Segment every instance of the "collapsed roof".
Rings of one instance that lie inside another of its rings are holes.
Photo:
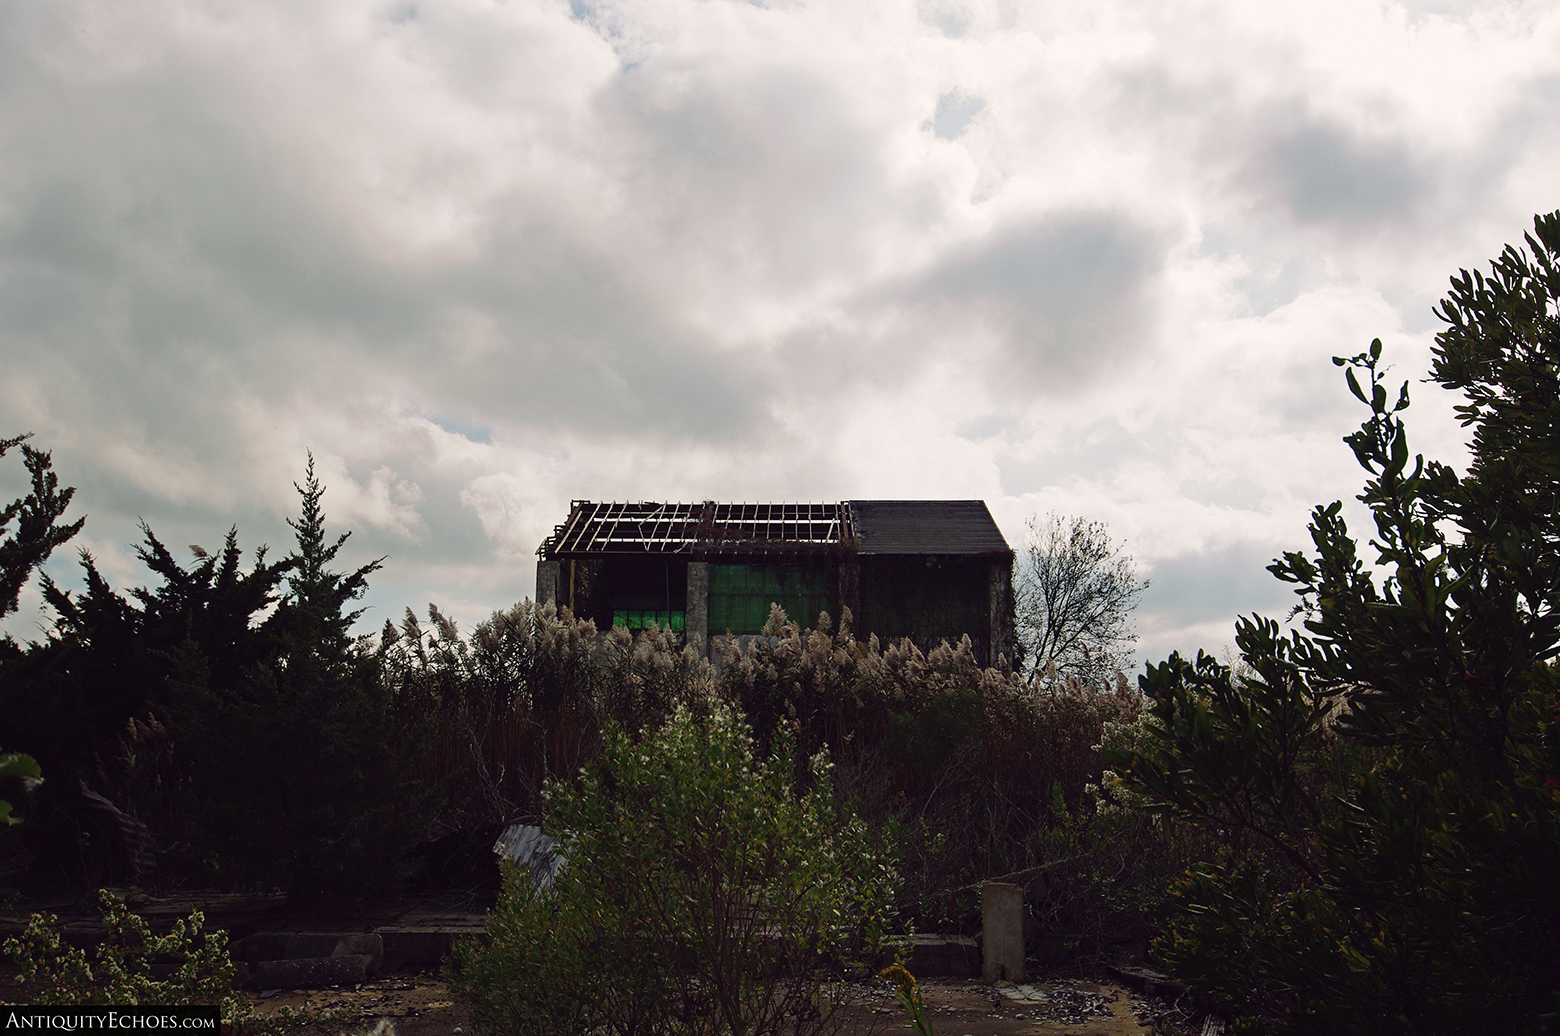
[[[892,555],[983,555],[1011,553],[983,500],[854,500],[837,503],[624,503],[575,500],[571,504],[570,515],[543,543],[537,553],[545,558],[632,554],[789,553],[846,553]]]

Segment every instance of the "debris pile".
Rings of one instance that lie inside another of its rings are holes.
[[[999,986],[999,993],[1008,999],[1020,1003],[1034,1020],[1054,1022],[1067,1025],[1080,1025],[1090,1020],[1112,1015],[1110,1004],[1116,1000],[1119,994],[1097,992],[1082,988],[1075,979],[1064,982],[1052,982],[1041,985],[1024,984]]]

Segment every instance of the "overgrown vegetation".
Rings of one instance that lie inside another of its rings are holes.
[[[246,569],[233,531],[218,556],[194,547],[194,565],[182,567],[148,528],[139,555],[162,584],[121,595],[101,576],[89,554],[81,556],[87,588],[75,595],[44,579],[43,593],[57,619],[45,639],[0,657],[0,713],[46,775],[8,849],[9,862],[33,881],[89,887],[148,878],[154,862],[173,878],[223,884],[280,887],[302,897],[338,889],[358,891],[394,880],[427,823],[434,796],[414,792],[408,771],[416,740],[397,728],[392,689],[382,680],[374,648],[351,637],[349,603],[360,597],[377,562],[344,575],[329,568],[346,537],[327,541],[320,486],[310,464],[303,487],[295,550],[276,563],[261,548]]]
[[[0,509],[0,585],[0,619],[18,609],[21,589],[34,570],[45,561],[55,548],[70,540],[84,526],[84,518],[69,524],[59,524],[74,495],[74,488],[60,488],[57,475],[53,472],[51,455],[24,444],[31,434],[0,440],[0,457],[15,446],[22,445],[25,465],[31,478],[31,491]],[[41,772],[36,760],[23,752],[0,752],[0,778],[40,779]],[[12,804],[0,797],[0,826],[9,826],[19,822],[12,814]],[[15,656],[20,650],[11,637],[0,638],[0,661]]]
[[[893,925],[895,876],[890,853],[859,820],[842,813],[833,796],[828,757],[822,752],[808,761],[806,790],[794,787],[795,764],[784,738],[767,760],[756,755],[748,723],[728,704],[707,701],[697,710],[679,706],[665,725],[636,743],[620,730],[609,731],[603,751],[577,786],[555,781],[546,788],[550,822],[563,836],[558,852],[566,862],[551,888],[539,891],[528,873],[507,867],[504,892],[489,921],[490,946],[469,942],[458,947],[448,972],[453,988],[472,1000],[479,1028],[492,1033],[795,1033],[823,1032],[833,1008],[823,987],[851,966],[878,960]]]
[[[84,950],[66,944],[54,915],[34,914],[22,935],[6,940],[2,948],[20,967],[19,984],[34,1002],[62,1006],[94,1004],[129,1005],[218,1005],[223,1022],[238,1030],[250,1016],[249,1002],[233,989],[234,967],[226,947],[227,935],[222,930],[202,933],[204,915],[196,908],[187,919],[177,921],[169,934],[156,937],[116,894],[104,890],[100,896],[100,907],[106,932],[90,960]]]
[[[99,893],[99,908],[106,932],[89,957],[86,951],[67,943],[56,916],[35,912],[21,935],[8,939],[0,948],[19,966],[17,991],[26,998],[18,1002],[62,1006],[91,1005],[134,1006],[216,1005],[225,1032],[265,1036],[321,1026],[345,1024],[357,1015],[346,1007],[317,1008],[285,1006],[262,1018],[254,1013],[248,1000],[236,987],[237,971],[227,947],[228,934],[222,930],[202,931],[206,919],[198,907],[163,935],[155,935],[116,893],[105,889]]]
[[[709,663],[662,630],[597,636],[593,625],[554,608],[526,603],[490,619],[466,639],[435,609],[427,629],[410,617],[383,636],[386,668],[414,690],[419,708],[438,717],[439,736],[414,772],[429,782],[456,770],[441,817],[472,825],[523,815],[552,818],[539,790],[548,781],[568,782],[601,751],[605,731],[616,724],[632,739],[658,727],[676,709],[718,699],[738,708],[751,724],[760,755],[786,740],[795,746],[796,780],[807,784],[806,760],[823,750],[835,761],[834,786],[872,829],[901,845],[902,906],[923,928],[972,931],[978,920],[976,884],[981,879],[1045,864],[1080,848],[1047,837],[1061,810],[1074,821],[1092,810],[1085,788],[1101,779],[1098,746],[1108,723],[1132,721],[1140,699],[1123,682],[1105,689],[1052,673],[1033,684],[1010,672],[980,667],[967,642],[922,652],[913,644],[856,640],[846,618],[836,630],[827,616],[811,631],[774,612],[762,639],[717,641]],[[1133,851],[1119,839],[1086,851]]]

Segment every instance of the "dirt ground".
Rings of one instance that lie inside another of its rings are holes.
[[[1099,977],[1039,979],[1024,985],[988,984],[976,979],[927,980],[921,988],[935,1032],[941,1036],[1040,1036],[1047,1033],[1075,1036],[1125,1036],[1153,1032],[1155,1019],[1178,1020],[1170,1001],[1146,998],[1115,982]],[[396,1036],[452,1036],[472,1033],[469,1012],[449,992],[436,972],[400,973],[349,989],[286,992],[251,997],[257,1013],[269,1014],[284,1006],[345,1007],[356,1011],[357,1021],[319,1031],[353,1034],[371,1032],[383,1018],[389,1020]],[[842,1036],[887,1036],[910,1031],[909,1023],[886,981],[852,986],[840,1015]]]

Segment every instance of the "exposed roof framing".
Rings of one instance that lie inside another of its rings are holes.
[[[837,549],[849,539],[848,514],[845,505],[821,503],[611,503],[573,500],[568,521],[556,527],[538,551],[540,555],[679,553],[699,551],[760,552],[770,550],[797,552]]]
[[[639,554],[812,554],[838,552],[884,555],[1011,555],[1011,550],[982,500],[856,500],[837,503],[618,503],[575,500],[565,523],[556,527],[537,552],[544,557]]]

